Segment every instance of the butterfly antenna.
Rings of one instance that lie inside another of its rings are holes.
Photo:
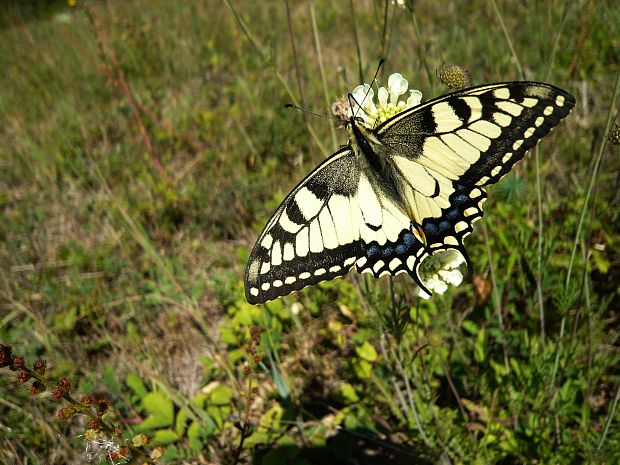
[[[337,118],[313,112],[295,105],[295,104],[288,103],[283,106],[286,108],[293,108],[302,112],[306,114],[308,114],[326,119],[332,120],[340,122],[341,121]]]
[[[381,58],[378,65],[370,85],[361,103],[363,103],[366,99],[371,90],[372,86],[375,82],[379,72],[384,63],[385,59]],[[359,103],[353,98],[354,102],[358,104],[358,108],[363,110],[363,109],[360,103]],[[354,116],[357,116],[357,111],[356,113]]]

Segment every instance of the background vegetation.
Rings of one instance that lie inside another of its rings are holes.
[[[480,463],[525,464],[620,463],[619,275],[619,150],[604,139],[617,116],[620,51],[620,3],[612,1],[522,0],[415,1],[414,13],[383,1],[178,1],[158,0],[51,2],[39,1],[2,2],[0,24],[0,338],[31,365],[37,358],[47,359],[47,381],[69,378],[71,397],[110,402],[102,419],[119,431],[99,433],[84,414],[60,422],[55,415],[69,403],[53,400],[49,390],[33,397],[10,369],[0,369],[0,462],[26,464],[98,463],[107,457],[122,463],[132,437],[131,456],[143,462],[295,464],[326,463]],[[388,59],[379,80],[400,71],[427,99],[447,91],[434,75],[443,62],[468,66],[474,84],[527,78],[553,83],[574,93],[578,103],[571,115],[490,194],[485,216],[466,243],[476,271],[460,286],[426,302],[415,298],[410,278],[372,280],[357,276],[324,284],[257,308],[244,302],[242,275],[250,248],[271,213],[291,187],[347,137],[332,122],[281,109],[289,101],[326,114],[332,101],[371,77],[381,56]]]

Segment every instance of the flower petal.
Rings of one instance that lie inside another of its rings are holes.
[[[388,95],[388,90],[383,87],[380,87],[378,91],[378,97],[379,107],[382,108],[387,108],[388,104],[388,99],[389,93]]]
[[[396,104],[400,95],[402,95],[406,93],[408,86],[408,81],[402,77],[401,73],[393,73],[388,79],[388,86],[391,98],[391,103]]]
[[[418,105],[421,101],[422,97],[422,93],[418,90],[413,89],[409,91],[410,95],[408,99],[407,100],[407,107],[409,108]]]

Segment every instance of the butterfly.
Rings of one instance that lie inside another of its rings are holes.
[[[486,195],[485,187],[495,183],[508,173],[517,161],[568,114],[575,104],[574,97],[562,89],[540,82],[518,81],[477,86],[461,90],[433,99],[397,114],[373,128],[366,127],[360,118],[351,117],[347,123],[350,138],[348,144],[325,160],[294,188],[277,209],[260,235],[250,255],[245,274],[246,299],[253,304],[263,303],[320,282],[346,275],[354,265],[358,272],[371,272],[375,277],[407,273],[421,289],[430,294],[420,278],[419,267],[423,260],[438,251],[458,250],[472,268],[463,244],[474,222],[482,217]]]

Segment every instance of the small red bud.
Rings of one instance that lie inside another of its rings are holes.
[[[59,400],[63,397],[64,393],[65,392],[61,389],[57,387],[52,390],[51,397],[55,400]]]
[[[249,365],[245,365],[243,369],[245,374],[247,374],[251,373],[252,369]]]
[[[15,371],[19,370],[23,368],[25,364],[25,360],[23,356],[18,356],[13,358],[10,368],[11,370]]]
[[[88,429],[96,430],[100,430],[101,428],[101,424],[99,420],[91,420],[88,424]]]
[[[97,402],[97,412],[99,416],[100,416],[104,415],[107,411],[109,407],[109,403],[106,399],[102,399]]]
[[[255,386],[254,388],[253,386],[251,390],[252,394],[258,394],[259,390],[258,387]]]
[[[30,394],[34,396],[35,395],[41,392],[45,391],[46,387],[45,385],[37,381],[34,381],[30,390]]]
[[[255,363],[259,363],[262,359],[260,355],[255,355],[253,359]]]
[[[30,375],[28,373],[24,372],[19,372],[18,375],[18,381],[21,385],[22,384],[26,382],[30,379]]]
[[[11,363],[12,359],[11,360],[12,347],[8,345],[2,344],[0,342],[0,368],[8,366]]]
[[[84,406],[89,406],[93,403],[94,399],[93,396],[87,395],[89,396],[83,396],[81,400],[81,404]]]
[[[76,410],[74,406],[69,406],[59,410],[57,417],[61,420],[66,420],[68,419],[76,413]]]
[[[46,370],[46,360],[40,359],[35,362],[33,366],[33,370],[40,375],[44,375]]]
[[[57,386],[61,389],[65,391],[69,391],[71,384],[70,380],[68,378],[64,377],[58,381]]]

